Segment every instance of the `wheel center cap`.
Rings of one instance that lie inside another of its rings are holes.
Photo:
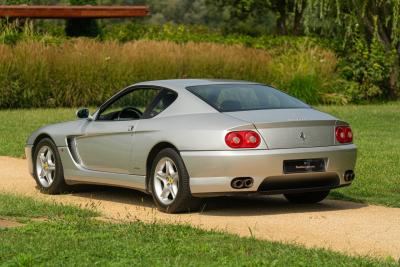
[[[167,182],[169,185],[173,184],[173,178],[170,176],[167,177]]]
[[[49,167],[47,162],[46,162],[43,164],[43,168],[47,171]]]

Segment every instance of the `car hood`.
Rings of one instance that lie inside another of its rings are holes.
[[[65,146],[66,144],[65,137],[72,135],[80,135],[82,132],[82,127],[87,123],[87,119],[80,119],[82,120],[71,121],[53,124],[47,125],[36,130],[28,137],[27,141],[27,145],[32,145],[37,137],[40,135],[46,135],[51,136],[53,140],[57,146]]]

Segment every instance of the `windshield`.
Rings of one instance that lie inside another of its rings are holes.
[[[248,110],[275,109],[304,108],[309,108],[309,106],[297,99],[275,89],[264,85],[254,84],[214,84],[210,85],[193,86],[185,88],[221,112],[245,111]]]

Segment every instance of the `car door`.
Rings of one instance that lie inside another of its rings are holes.
[[[87,169],[96,171],[128,174],[132,172],[132,148],[135,130],[139,120],[140,120],[148,107],[159,93],[161,91],[156,88],[134,88],[126,89],[126,90],[114,97],[99,109],[93,120],[88,120],[83,130],[83,135],[76,138],[76,149],[81,161],[82,166]]]
[[[136,128],[133,146],[132,161],[134,174],[142,175],[146,175],[147,159],[151,150],[155,144],[161,141],[164,141],[164,136],[160,135],[165,128],[172,128],[173,125],[163,123],[163,118],[156,117],[166,109],[177,99],[178,95],[175,91],[165,88],[164,88],[149,107],[144,115],[144,119],[140,120]]]

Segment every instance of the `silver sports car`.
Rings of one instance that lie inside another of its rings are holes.
[[[323,200],[331,189],[350,185],[354,177],[356,151],[350,126],[345,122],[319,111],[288,95],[268,86],[254,82],[198,79],[181,79],[144,82],[127,87],[109,99],[90,116],[89,109],[83,108],[77,111],[78,120],[46,126],[36,131],[28,138],[25,151],[31,173],[42,191],[51,194],[64,193],[71,184],[100,184],[131,188],[151,193],[159,210],[172,213],[198,209],[202,197],[248,194],[283,194],[290,201],[296,203],[314,203]]]

